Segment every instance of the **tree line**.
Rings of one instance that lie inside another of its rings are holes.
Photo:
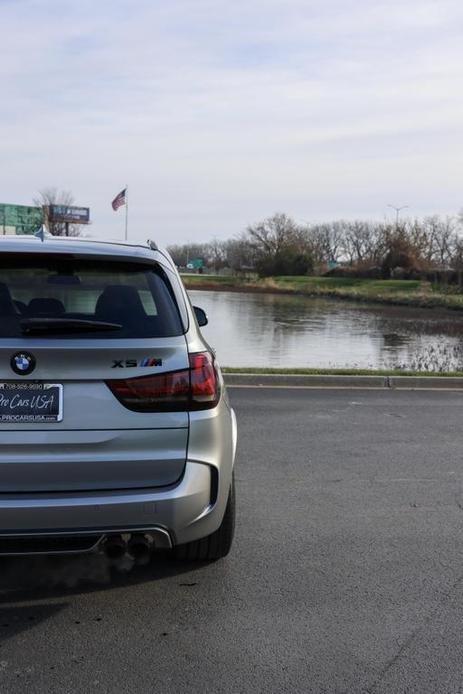
[[[285,213],[277,213],[259,222],[248,226],[244,232],[228,240],[214,239],[208,242],[170,245],[168,249],[178,267],[185,268],[194,260],[200,260],[208,271],[218,272],[226,268],[235,273],[256,273],[262,276],[327,274],[373,277],[427,277],[431,279],[463,282],[463,211],[457,216],[429,216],[419,219],[406,218],[396,222],[341,219],[322,223],[299,223]],[[34,204],[43,208],[47,226],[52,235],[78,236],[81,232],[80,225],[66,225],[46,219],[51,204],[74,205],[74,199],[70,191],[60,191],[55,188],[44,188],[34,200]]]
[[[168,249],[178,267],[186,267],[194,259],[200,259],[207,269],[217,272],[225,268],[238,272],[256,272],[261,276],[319,274],[325,273],[385,277],[393,276],[416,277],[431,273],[449,273],[453,270],[460,273],[463,269],[463,216],[430,216],[419,219],[404,219],[394,224],[385,221],[339,220],[324,223],[300,224],[286,214],[278,213],[255,224],[249,225],[243,233],[229,240],[214,239],[208,243],[171,245]]]

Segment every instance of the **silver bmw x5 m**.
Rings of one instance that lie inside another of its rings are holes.
[[[233,471],[236,443],[236,422],[213,351],[202,337],[198,326],[207,322],[204,312],[192,307],[171,257],[149,241],[146,246],[75,239],[22,237],[0,237],[0,554],[106,551],[112,558],[127,551],[137,558],[155,548],[170,549],[184,559],[216,559],[228,554],[233,538],[235,505]]]

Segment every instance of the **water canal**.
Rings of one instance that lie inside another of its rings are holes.
[[[403,368],[441,371],[463,369],[463,313],[439,309],[423,309],[356,303],[290,295],[203,291],[193,290],[189,292],[193,303],[206,309],[210,324],[203,329],[205,336],[216,350],[219,361],[224,366],[351,368]]]

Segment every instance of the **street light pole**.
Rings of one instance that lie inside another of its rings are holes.
[[[396,211],[396,230],[398,230],[399,222],[399,215],[401,210],[406,209],[410,206],[406,205],[398,207],[390,204],[386,205]]]

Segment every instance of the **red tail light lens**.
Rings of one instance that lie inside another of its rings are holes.
[[[213,358],[208,352],[191,354],[189,358],[190,368],[183,370],[164,373],[159,375],[106,381],[107,385],[115,396],[124,406],[133,411],[142,412],[156,412],[179,411],[210,409],[217,405],[220,395],[219,384]]]
[[[191,409],[197,410],[213,408],[219,400],[219,384],[215,367],[212,355],[207,352],[190,354],[191,396]]]
[[[186,411],[189,400],[189,371],[185,370],[157,375],[123,380],[112,380],[106,382],[111,391],[124,406],[131,410],[139,412],[170,411]]]

